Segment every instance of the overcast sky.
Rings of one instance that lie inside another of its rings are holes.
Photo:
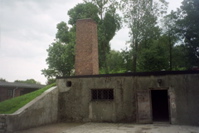
[[[15,80],[24,80],[32,78],[44,84],[46,83],[46,78],[41,74],[41,70],[47,67],[45,59],[47,58],[47,54],[46,50],[53,41],[57,30],[56,27],[57,23],[63,21],[68,22],[67,11],[72,8],[78,3],[84,2],[82,0],[0,0],[0,78],[4,78],[8,81],[12,82]],[[125,43],[129,40],[128,35],[128,28],[124,28],[119,31],[111,42],[111,48],[116,50],[125,49]],[[166,0],[170,3],[169,8],[174,10],[181,5],[181,0]]]

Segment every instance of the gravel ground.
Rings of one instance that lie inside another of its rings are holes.
[[[193,126],[184,126],[165,124],[148,124],[144,125],[134,124],[125,124],[119,123],[121,124],[115,123],[60,123],[56,124],[53,124],[44,126],[16,132],[12,132],[15,133],[199,133],[199,127]]]

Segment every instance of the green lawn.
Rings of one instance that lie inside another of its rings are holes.
[[[11,114],[13,113],[28,103],[35,98],[40,95],[46,90],[52,87],[53,86],[55,86],[55,82],[54,84],[52,84],[38,90],[24,95],[14,98],[1,102],[0,103],[0,114]]]

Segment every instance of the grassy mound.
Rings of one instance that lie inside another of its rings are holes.
[[[13,113],[28,103],[34,99],[38,96],[42,94],[43,92],[52,87],[55,86],[55,82],[54,84],[49,85],[43,88],[33,92],[17,97],[1,102],[0,103],[0,114],[11,114]]]

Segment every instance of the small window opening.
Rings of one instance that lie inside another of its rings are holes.
[[[66,84],[67,87],[71,87],[72,86],[72,82],[71,81],[67,81]]]
[[[113,90],[114,89],[92,89],[91,92],[91,97],[92,95],[91,99],[94,100],[113,100],[114,99]]]

